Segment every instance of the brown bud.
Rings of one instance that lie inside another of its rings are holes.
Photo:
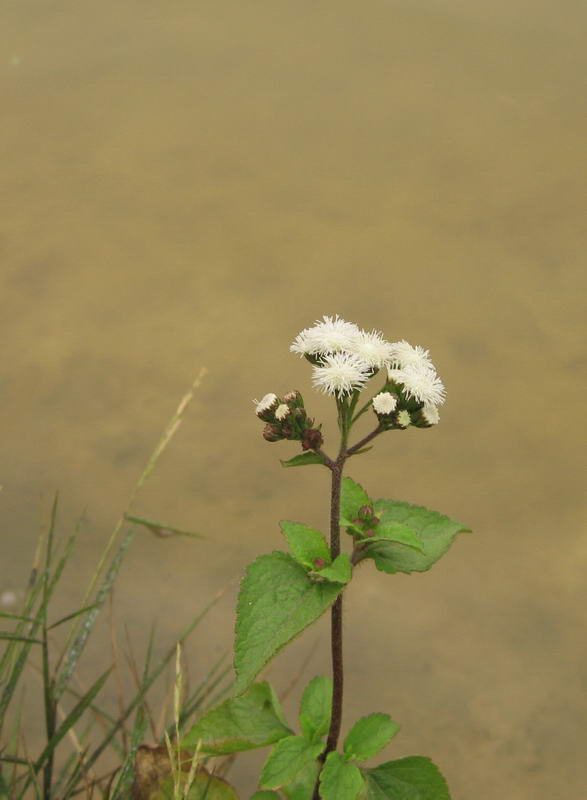
[[[319,449],[323,443],[323,437],[321,432],[319,429],[311,428],[303,432],[302,445],[303,450]]]
[[[279,441],[284,438],[280,429],[279,426],[269,423],[265,425],[263,432],[263,437],[266,441],[271,442]]]

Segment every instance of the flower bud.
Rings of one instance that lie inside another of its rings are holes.
[[[275,442],[280,440],[284,438],[280,427],[274,424],[268,423],[265,427],[263,431],[263,437],[266,441],[271,442]]]
[[[384,391],[375,396],[372,401],[372,406],[374,411],[378,417],[383,416],[388,417],[396,410],[398,402],[398,395],[394,392]]]
[[[292,406],[300,408],[304,406],[304,402],[302,396],[298,390],[294,390],[287,393],[283,398],[283,402],[287,403],[290,407]]]
[[[411,416],[413,423],[416,427],[423,428],[427,428],[439,423],[439,413],[436,406],[431,404],[424,404],[424,406]]]
[[[257,403],[256,408],[256,414],[262,421],[271,422],[274,420],[274,412],[279,404],[278,396],[273,393],[268,393],[259,401],[253,401]]]
[[[323,437],[321,431],[315,428],[310,428],[303,432],[302,445],[303,450],[319,449],[323,443]]]
[[[411,419],[410,414],[407,410],[403,409],[398,411],[392,417],[394,428],[406,429],[411,423]]]
[[[365,505],[360,507],[358,511],[358,515],[361,520],[370,520],[373,518],[373,514],[374,510],[372,505],[368,504],[370,505]]]
[[[280,403],[282,404],[278,405],[274,412],[275,419],[280,422],[284,421],[289,415],[290,411],[289,406],[284,403]]]

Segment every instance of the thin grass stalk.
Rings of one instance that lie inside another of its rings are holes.
[[[165,668],[175,653],[175,645],[168,649],[166,654],[144,682],[143,686],[126,708],[123,715],[117,720],[99,746],[94,750],[87,763],[88,768],[92,766],[109,745],[111,740],[117,733],[121,725],[134,710],[143,699],[149,689]],[[186,642],[185,641],[203,618],[222,596],[223,592],[218,592],[212,600],[186,628],[179,638],[180,643]]]

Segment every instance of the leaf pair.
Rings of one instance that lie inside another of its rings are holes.
[[[259,557],[249,566],[242,582],[237,604],[235,651],[236,694],[244,692],[261,670],[281,649],[326,611],[333,603],[351,577],[350,556],[342,554],[332,561],[327,543],[320,532],[300,523],[286,521],[280,523],[293,555],[278,551]]]
[[[299,720],[303,735],[286,737],[279,741],[269,756],[261,772],[260,785],[262,789],[274,789],[290,783],[302,772],[310,771],[316,778],[316,760],[325,748],[325,743],[322,739],[328,731],[330,725],[332,698],[332,681],[325,677],[316,677],[307,686],[302,696],[300,707]]]
[[[344,740],[343,753],[331,752],[327,757],[320,778],[320,795],[325,800],[357,800],[366,787],[365,778],[362,771],[351,761],[368,759],[374,756],[389,743],[399,730],[399,725],[393,721],[389,715],[381,713],[374,713],[361,719],[353,726]]]
[[[340,522],[355,539],[355,563],[368,558],[373,559],[378,570],[390,573],[402,572],[406,573],[427,571],[449,548],[457,534],[471,532],[464,526],[437,512],[403,502],[381,499],[373,501],[359,484],[347,477],[342,482]],[[372,509],[372,516],[365,514],[365,509]]]

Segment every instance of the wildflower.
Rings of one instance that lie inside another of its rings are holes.
[[[301,356],[321,356],[345,350],[351,350],[353,338],[359,333],[358,327],[353,323],[348,322],[337,316],[335,317],[324,316],[322,321],[317,321],[313,327],[302,330],[291,345],[290,350],[297,353]]]
[[[434,371],[434,366],[429,357],[429,351],[417,345],[415,346],[410,345],[407,341],[402,340],[398,342],[391,343],[390,348],[390,367],[399,369],[403,369],[408,366],[412,366],[429,369]]]
[[[276,408],[275,413],[275,417],[278,421],[282,421],[289,415],[290,411],[289,406],[283,403]]]
[[[387,415],[392,413],[395,409],[397,405],[398,399],[396,393],[386,392],[381,392],[373,398],[372,402],[373,408],[376,414]]]
[[[355,388],[361,390],[372,373],[369,367],[363,360],[353,353],[340,352],[323,356],[319,364],[313,368],[313,381],[314,387],[326,394],[341,396],[352,393]]]
[[[403,384],[404,391],[407,398],[414,398],[416,401],[438,406],[444,402],[446,394],[444,385],[433,369],[412,365],[408,365],[401,369],[388,369],[388,377],[396,383]]]
[[[363,330],[359,330],[352,339],[351,345],[348,349],[364,360],[372,369],[377,370],[390,363],[392,355],[392,345],[384,339],[381,333],[377,331],[368,332]]]

